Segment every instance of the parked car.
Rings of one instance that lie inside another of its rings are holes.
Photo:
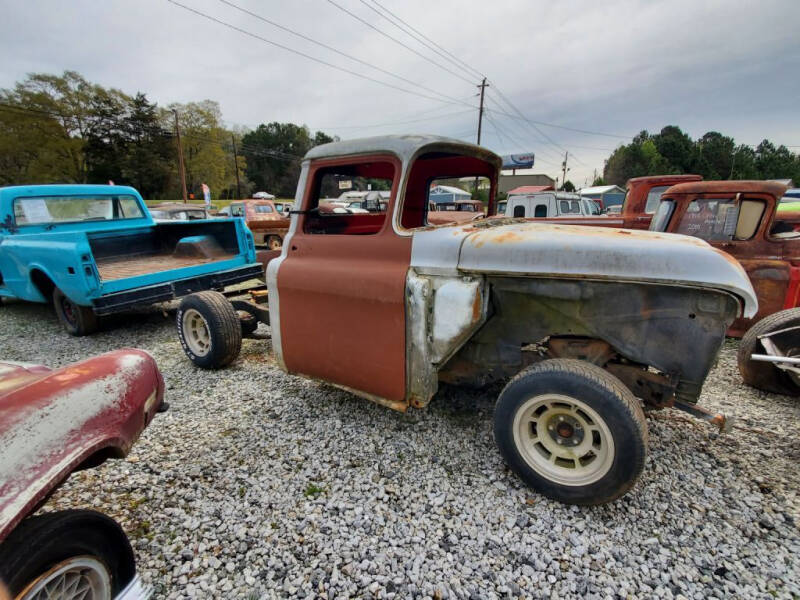
[[[232,202],[229,206],[222,209],[220,213],[227,217],[240,217],[244,219],[247,226],[254,236],[254,241],[257,246],[265,246],[272,250],[280,249],[283,239],[288,231],[289,221],[286,215],[278,209],[272,200],[263,199],[259,200],[251,199]]]
[[[583,217],[600,216],[599,207],[592,201],[573,193],[552,191],[546,191],[530,194],[508,196],[504,216],[508,217],[523,218]]]
[[[264,200],[262,199],[272,200],[276,197],[275,196],[266,192],[262,191],[258,191],[260,192],[255,192],[253,195],[253,199],[259,199]]]
[[[172,203],[163,203],[147,208],[156,223],[176,220],[180,221],[201,220],[213,218],[210,213],[203,205],[194,204]]]
[[[800,308],[789,308],[765,317],[754,324],[742,337],[737,356],[738,368],[745,384],[766,391],[796,396],[800,396]]]
[[[776,207],[786,188],[781,183],[760,181],[698,181],[672,186],[664,192],[650,227],[652,231],[686,234],[701,239],[733,256],[745,269],[758,297],[759,311],[754,315],[744,315],[732,324],[729,334],[739,337],[757,321],[782,309],[800,306],[800,235],[784,214],[776,212]]]
[[[168,300],[203,289],[220,289],[261,275],[262,267],[256,263],[252,235],[238,219],[188,222],[175,221],[155,223],[137,190],[123,186],[86,185],[36,185],[0,188],[0,296],[42,303],[53,302],[57,317],[71,335],[85,335],[96,331],[99,316],[126,310],[134,306]]]
[[[460,206],[454,203],[448,204],[436,203],[430,202],[427,217],[427,223],[431,225],[439,225],[470,222],[479,220],[484,218],[484,213],[475,211],[473,206],[469,206],[467,210],[456,210]]]
[[[284,201],[274,200],[273,203],[277,211],[283,216],[288,217],[291,210],[293,206],[293,201]]]
[[[567,503],[596,504],[619,498],[632,487],[646,462],[647,426],[639,399],[654,407],[676,406],[721,425],[726,421],[695,406],[725,337],[725,330],[737,315],[754,316],[757,306],[754,290],[741,266],[727,254],[686,236],[497,219],[433,227],[426,221],[429,182],[436,177],[484,177],[490,181],[489,214],[493,213],[501,158],[484,148],[436,136],[388,136],[319,145],[306,154],[298,184],[298,205],[281,255],[267,264],[268,307],[261,318],[270,322],[276,363],[286,371],[330,383],[400,412],[428,405],[442,381],[468,385],[507,382],[494,411],[494,435],[503,458],[525,482],[546,495]],[[176,317],[179,339],[190,361],[203,368],[218,368],[230,363],[240,351],[241,329],[235,308],[219,293],[203,292],[183,298]],[[383,180],[394,191],[386,213],[342,214],[320,212],[320,193],[344,176]]]
[[[55,370],[39,365],[0,360],[0,581],[8,587],[12,598],[28,600],[50,598],[134,599],[146,598],[148,594],[136,573],[134,553],[123,529],[111,517],[89,510],[67,510],[31,516],[74,471],[98,466],[108,459],[125,457],[163,403],[164,383],[154,360],[146,352],[128,349],[115,351]],[[76,594],[69,596],[67,590],[76,589]]]

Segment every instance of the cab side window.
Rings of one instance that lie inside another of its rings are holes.
[[[377,161],[369,163],[361,163],[322,168],[314,172],[311,192],[308,205],[305,210],[303,229],[305,233],[320,235],[374,235],[381,231],[389,218],[388,202],[382,201],[384,197],[391,194],[396,176],[394,163],[386,161]],[[352,191],[364,192],[363,199],[356,202],[351,202]]]
[[[233,217],[245,217],[245,208],[243,204],[231,204],[230,207],[230,215]]]
[[[539,218],[543,218],[547,217],[547,204],[540,204],[535,207],[534,213],[534,217]]]
[[[527,216],[525,214],[525,206],[523,205],[516,205],[518,206],[514,206],[513,213],[513,217],[518,218]]]

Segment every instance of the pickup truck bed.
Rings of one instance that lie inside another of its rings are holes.
[[[213,257],[179,257],[170,252],[134,257],[122,257],[101,259],[96,262],[99,274],[102,281],[118,280],[145,274],[166,271],[232,259],[237,255],[233,253],[226,253]]]

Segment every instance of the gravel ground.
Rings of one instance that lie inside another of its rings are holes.
[[[127,317],[92,338],[69,338],[46,306],[15,304],[0,307],[0,356],[58,366],[125,345],[145,348],[156,357],[167,382],[170,411],[157,417],[128,457],[73,476],[43,508],[95,507],[119,520],[133,541],[143,578],[154,586],[157,598],[411,598],[633,598],[800,598],[800,469],[800,401],[745,388],[735,364],[736,341],[729,341],[705,388],[701,404],[736,416],[739,426],[726,436],[674,410],[649,414],[650,454],[642,478],[629,495],[608,506],[581,508],[559,505],[532,492],[504,467],[492,440],[492,410],[497,390],[474,392],[445,388],[427,409],[402,415],[330,387],[282,374],[269,357],[269,341],[245,340],[241,357],[227,370],[212,372],[195,369],[181,352],[170,316],[157,309]]]

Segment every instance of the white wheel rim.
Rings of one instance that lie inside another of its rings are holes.
[[[59,600],[111,600],[111,586],[110,575],[104,564],[95,557],[87,556],[78,556],[63,561],[35,579],[17,596],[15,600],[48,600],[57,598]]]
[[[544,394],[527,399],[516,412],[513,424],[513,433],[515,445],[525,462],[540,475],[558,484],[568,486],[584,486],[598,481],[609,471],[615,455],[613,439],[606,423],[594,409],[579,399],[559,394]]]
[[[184,313],[182,319],[182,327],[185,341],[192,353],[201,357],[207,355],[211,348],[211,341],[210,330],[207,321],[200,312],[194,309],[187,309]]]

